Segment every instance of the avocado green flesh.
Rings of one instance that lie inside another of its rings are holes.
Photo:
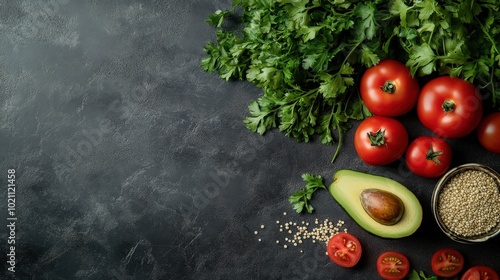
[[[400,238],[408,236],[414,233],[420,226],[422,219],[422,208],[420,202],[414,194],[404,186],[398,182],[382,176],[373,175],[350,170],[338,170],[334,176],[334,180],[329,189],[330,193],[337,202],[349,215],[357,224],[369,232],[384,238]],[[394,194],[400,198],[404,205],[404,212],[399,222],[393,225],[384,225],[377,222],[365,212],[362,206],[359,196],[362,190],[372,188],[387,191]]]

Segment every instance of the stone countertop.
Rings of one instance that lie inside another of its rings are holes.
[[[262,136],[246,129],[243,122],[249,102],[260,96],[260,90],[246,82],[225,82],[216,75],[204,73],[199,66],[205,44],[214,39],[214,30],[204,22],[213,11],[230,7],[230,0],[143,1],[7,0],[0,3],[0,171],[6,177],[15,171],[15,194],[7,188],[9,183],[5,178],[1,188],[0,219],[6,225],[0,232],[0,260],[6,269],[5,279],[377,279],[375,261],[380,253],[390,250],[404,252],[415,269],[431,274],[430,257],[439,248],[451,247],[463,252],[467,267],[478,264],[488,265],[500,272],[499,237],[485,244],[468,245],[452,242],[440,232],[430,213],[431,192],[436,180],[418,178],[408,172],[403,161],[384,167],[367,166],[357,157],[351,141],[346,140],[338,161],[329,163],[335,149],[316,142],[299,143],[274,130]],[[330,185],[333,173],[342,167],[390,177],[408,186],[419,198],[424,210],[424,220],[419,230],[410,237],[394,240],[379,238],[364,231],[338,206],[326,191],[318,192],[313,201],[316,212],[310,216],[294,213],[286,198],[303,185],[301,174],[306,172],[323,176]],[[346,270],[332,263],[325,255],[325,245],[308,241],[296,247],[283,248],[286,236],[275,221],[312,223],[316,220],[345,221],[344,227],[361,240],[364,250],[360,264]],[[480,162],[500,171],[500,160],[480,147],[473,135],[463,139],[450,141],[455,152],[454,166],[469,162]],[[429,133],[412,113],[399,119],[409,128],[410,138]],[[15,199],[14,212],[8,213],[8,195]],[[13,246],[15,272],[8,271]],[[350,140],[354,132],[352,128],[345,136]]]

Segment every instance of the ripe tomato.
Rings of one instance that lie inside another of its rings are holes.
[[[359,260],[361,258],[362,250],[361,244],[357,238],[349,233],[342,232],[334,235],[329,241],[327,247],[327,252],[330,259],[335,263],[343,267],[353,267]]]
[[[447,248],[443,249],[437,251],[433,256],[431,260],[431,266],[432,270],[437,276],[441,277],[450,278],[455,276],[461,271],[464,266],[464,260],[462,254],[456,250]]]
[[[410,269],[410,265],[408,260],[406,256],[402,253],[389,251],[382,254],[378,257],[376,265],[378,273],[383,279],[390,280],[396,280],[403,279],[408,273]]]
[[[355,133],[354,140],[354,146],[360,158],[369,165],[384,165],[395,161],[403,155],[408,145],[408,134],[402,123],[395,119],[381,116],[371,116],[360,123]]]
[[[388,59],[382,61],[378,64],[368,69],[363,75],[360,84],[360,89],[361,97],[367,108],[373,113],[377,115],[388,116],[399,116],[408,112],[416,105],[420,89],[417,79],[413,78],[409,69],[402,63],[395,60]]]
[[[461,280],[499,280],[499,277],[495,270],[489,267],[485,266],[475,266],[468,269],[461,278]]]
[[[496,112],[488,115],[481,121],[478,127],[477,132],[477,136],[482,146],[488,150],[495,153],[500,153],[500,112]]]
[[[406,154],[406,162],[409,169],[416,175],[428,178],[435,178],[441,176],[451,167],[452,161],[452,150],[449,144],[444,140],[440,138],[431,136],[420,136],[413,141],[408,147]]]
[[[447,76],[443,76],[434,79],[429,82],[422,88],[417,105],[417,113],[419,118],[423,125],[438,135],[447,138],[459,138],[467,135],[473,131],[477,126],[482,118],[483,110],[482,100],[477,89],[470,83],[464,80]]]

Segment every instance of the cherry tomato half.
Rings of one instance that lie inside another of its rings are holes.
[[[410,265],[408,260],[406,256],[402,253],[389,251],[382,254],[378,257],[376,265],[378,274],[384,279],[389,280],[396,280],[403,279],[408,273],[410,269]]]
[[[420,88],[417,80],[413,78],[409,69],[403,63],[391,59],[387,59],[382,61],[378,64],[366,70],[362,77],[360,84],[360,88],[361,98],[368,109],[374,114],[384,116],[399,116],[408,112],[416,105],[418,98]]]
[[[499,280],[499,277],[495,270],[489,267],[485,266],[475,266],[468,269],[461,278],[461,280]]]
[[[431,136],[421,136],[412,141],[406,152],[406,162],[409,169],[416,175],[428,178],[435,178],[441,176],[451,167],[452,161],[452,150],[449,144],[444,140],[440,138]]]
[[[496,112],[490,114],[483,118],[478,127],[477,132],[477,136],[482,146],[488,150],[494,153],[500,153],[500,112]]]
[[[395,119],[381,116],[371,116],[360,123],[355,133],[354,140],[354,146],[360,158],[369,165],[385,165],[395,161],[403,155],[408,145],[408,133],[402,123]]]
[[[335,263],[343,267],[352,267],[357,264],[360,258],[361,258],[362,250],[361,244],[357,238],[351,234],[343,232],[334,235],[329,241],[327,247],[327,252],[330,259]]]
[[[462,254],[456,250],[447,248],[436,251],[431,260],[431,267],[434,274],[440,277],[450,278],[455,276],[463,269],[464,265],[464,260]]]
[[[423,125],[438,135],[447,138],[458,138],[466,136],[476,128],[481,120],[483,112],[483,107],[481,98],[478,91],[474,85],[464,80],[447,76],[443,76],[434,79],[427,83],[421,90],[417,105],[417,113],[419,118]]]

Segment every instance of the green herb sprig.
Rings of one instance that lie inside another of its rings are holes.
[[[302,178],[307,184],[301,189],[297,191],[289,197],[289,201],[292,205],[294,210],[298,213],[302,213],[304,209],[309,213],[313,213],[314,207],[310,204],[313,194],[319,189],[327,189],[323,182],[323,178],[319,175],[314,175],[308,173],[302,174]]]
[[[413,271],[409,273],[408,278],[410,280],[438,280],[438,277],[436,276],[431,276],[427,277],[423,271],[418,272],[415,270],[411,270]]]

